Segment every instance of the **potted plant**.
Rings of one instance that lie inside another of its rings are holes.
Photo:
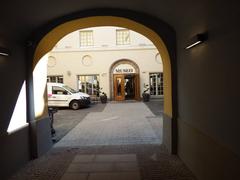
[[[99,94],[101,103],[107,103],[107,97],[106,93],[102,91],[102,88],[101,88],[97,91],[99,91]]]
[[[142,94],[143,100],[144,102],[148,102],[150,99],[150,94],[148,93],[149,87],[149,85],[144,83],[144,92]]]

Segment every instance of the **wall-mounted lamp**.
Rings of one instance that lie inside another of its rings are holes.
[[[187,47],[184,49],[189,49],[197,45],[202,43],[208,39],[208,34],[206,33],[200,33],[202,34],[198,34],[191,38],[191,40],[187,43]]]
[[[67,72],[68,77],[69,76],[71,76],[71,71],[69,69]]]
[[[8,49],[1,47],[0,48],[0,55],[3,56],[10,56],[10,51]]]

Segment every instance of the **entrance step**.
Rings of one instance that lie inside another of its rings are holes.
[[[140,173],[138,164],[136,154],[96,154],[94,155],[76,155],[72,162],[69,166],[66,172],[61,179],[62,180],[73,180],[77,179],[84,180],[135,180],[140,180]]]

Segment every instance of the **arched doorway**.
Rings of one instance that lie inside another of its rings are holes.
[[[78,29],[82,29],[91,27],[106,26],[117,26],[127,28],[135,31],[145,36],[152,41],[157,48],[162,57],[164,72],[164,117],[166,125],[163,129],[163,140],[171,152],[176,152],[176,135],[177,129],[176,122],[173,118],[173,115],[176,115],[176,106],[176,102],[173,106],[172,90],[172,69],[173,65],[171,65],[170,56],[175,60],[176,56],[175,41],[175,34],[172,28],[171,28],[166,24],[157,19],[147,16],[146,17],[141,14],[137,14],[119,10],[119,14],[117,16],[112,10],[107,16],[106,14],[102,15],[101,11],[91,11],[89,16],[88,12],[84,15],[80,13],[80,15],[76,17],[76,15],[69,19],[64,17],[61,22],[57,21],[57,23],[54,27],[50,26],[46,28],[46,33],[36,42],[37,46],[32,49],[33,57],[32,66],[33,70],[41,58],[53,48],[58,41],[66,35]],[[38,119],[44,118],[48,116],[45,106],[44,110],[39,113]],[[45,104],[46,104],[47,100],[46,93],[44,94]],[[167,43],[169,49],[170,47],[170,51],[168,50],[164,41],[168,42]],[[160,31],[154,32],[154,27],[159,30]],[[162,27],[157,28],[161,23]],[[34,103],[33,100],[29,103]],[[152,21],[146,21],[147,19]],[[176,91],[174,93],[176,96]],[[148,24],[149,26],[144,25]],[[173,111],[174,106],[175,110]],[[163,42],[162,36],[164,40]],[[174,101],[176,101],[176,97]]]
[[[124,59],[120,60],[119,60],[112,64],[111,68],[110,69],[110,81],[111,95],[112,99],[117,101],[128,100],[140,100],[140,94],[139,79],[140,81],[139,74],[139,69],[138,65],[134,62],[130,60]]]

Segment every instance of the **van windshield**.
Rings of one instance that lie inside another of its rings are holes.
[[[77,93],[77,91],[73,89],[66,85],[62,86],[67,90],[71,92],[72,93]]]

